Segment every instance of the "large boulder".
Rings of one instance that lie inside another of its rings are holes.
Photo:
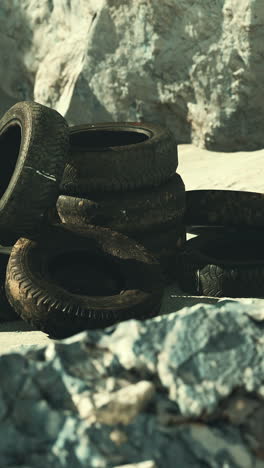
[[[154,468],[197,467],[264,468],[264,377],[263,302],[222,300],[215,305],[202,304],[144,321],[124,322],[101,331],[85,332],[60,342],[52,343],[45,347],[24,347],[0,357],[1,388],[0,393],[0,466],[53,468]]]
[[[0,68],[2,101],[0,110],[5,111],[10,99],[33,99],[58,110],[72,123],[130,120],[158,122],[169,127],[175,134],[179,143],[193,142],[208,149],[228,151],[259,149],[264,145],[263,121],[264,117],[264,104],[262,86],[264,79],[263,52],[264,32],[264,5],[263,0],[97,0],[19,0],[2,0],[0,7],[0,25],[1,37]]]

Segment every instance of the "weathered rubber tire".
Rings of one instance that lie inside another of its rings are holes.
[[[61,194],[82,197],[86,198],[87,193],[95,191],[123,191],[132,190],[142,187],[149,187],[156,186],[167,180],[175,173],[178,163],[177,145],[172,134],[166,129],[152,123],[113,122],[100,123],[70,127],[70,153],[61,184]]]
[[[1,251],[0,256],[0,322],[12,321],[20,319],[16,313],[9,303],[6,296],[5,287],[5,282],[7,265],[9,260],[9,254],[7,253],[2,253]]]
[[[168,226],[175,225],[177,220],[181,221],[183,217],[185,209],[185,187],[180,175],[174,174],[169,180],[158,187],[150,189],[140,189],[136,191],[122,192],[112,193],[107,196],[99,192],[90,194],[85,198],[80,198],[62,195],[58,198],[56,206],[60,218],[63,223],[84,226],[91,224],[108,227],[114,230],[128,234],[132,232],[141,232],[159,225],[161,230],[163,225]]]
[[[256,227],[264,227],[264,194],[260,193],[228,190],[193,190],[191,191],[186,191],[186,203],[185,222],[188,232],[196,233],[201,232],[202,225],[205,229],[209,226],[216,226],[239,227],[243,228],[247,226]],[[199,231],[195,230],[195,226],[198,226]]]
[[[198,235],[208,235],[212,236],[225,235],[238,235],[239,238],[244,237],[245,239],[255,237],[259,237],[263,239],[264,235],[264,227],[239,226],[229,227],[223,225],[217,226],[211,226],[205,225],[199,226],[193,225],[195,226],[186,226],[186,231],[191,234]]]
[[[154,255],[159,259],[163,256],[166,256],[178,251],[184,247],[186,242],[186,231],[182,221],[168,229],[164,230],[155,230],[142,233],[133,233],[133,238],[141,244]]]
[[[186,243],[186,247],[180,257],[181,274],[179,278],[179,283],[183,290],[194,295],[201,295],[217,297],[264,297],[264,257],[263,238],[252,236],[247,237],[229,233],[228,235],[221,235],[215,236],[205,235],[201,235],[191,239]]]
[[[59,185],[63,172],[69,145],[69,133],[67,124],[63,117],[56,111],[35,102],[18,102],[6,112],[0,121],[0,147],[1,151],[0,180],[0,245],[11,245],[21,236],[27,236],[40,227],[41,222],[44,218],[45,212],[55,203],[59,193]]]
[[[143,247],[127,237],[108,229],[91,226],[83,229],[68,225],[56,225],[48,228],[42,237],[34,241],[23,238],[19,239],[12,249],[7,269],[6,284],[6,291],[9,302],[24,320],[54,337],[61,338],[72,335],[86,329],[103,328],[118,322],[133,318],[143,319],[158,314],[162,296],[164,280],[159,263]],[[87,295],[87,277],[82,270],[93,258],[102,259],[106,268],[110,267],[111,273],[118,282],[118,291],[109,296]],[[78,267],[77,271],[73,271],[73,262],[68,278],[66,269],[72,255]],[[76,292],[76,275],[79,275],[80,281]]]
[[[150,252],[156,257],[160,264],[165,275],[167,283],[177,279],[180,273],[179,264],[179,257],[186,244],[186,230],[181,219],[178,224],[167,229],[159,231],[159,230],[149,232],[145,232],[144,234],[135,233],[131,235],[139,242]]]

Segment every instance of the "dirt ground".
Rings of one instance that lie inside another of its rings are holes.
[[[189,145],[180,145],[178,149],[179,155],[179,164],[177,172],[182,176],[187,190],[198,189],[226,189],[264,192],[264,149],[253,152],[220,153],[212,152]],[[40,345],[45,344],[51,341],[48,336],[41,332],[33,329],[21,320],[16,321],[0,323],[0,353],[4,353],[13,350],[22,345]],[[185,295],[175,283],[165,290],[161,312],[164,313],[178,310],[184,307],[194,305],[200,302],[213,303],[218,300],[214,298],[189,296]]]

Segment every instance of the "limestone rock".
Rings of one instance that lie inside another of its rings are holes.
[[[263,59],[264,23],[264,5],[263,0],[171,0],[75,0],[44,0],[40,3],[33,0],[2,0],[0,7],[1,50],[0,55],[0,92],[2,113],[12,100],[32,99],[54,108],[66,116],[70,123],[131,120],[157,122],[169,127],[175,135],[179,143],[193,142],[209,149],[226,151],[253,150],[264,147],[263,125],[264,109],[262,86],[264,75]]]
[[[249,301],[244,302],[224,300],[215,305],[202,304],[144,321],[127,321],[100,331],[83,332],[63,341],[52,343],[45,347],[23,347],[16,352],[0,356],[1,385],[0,390],[0,466],[79,468],[86,466],[92,468],[175,468],[175,459],[178,466],[186,468],[209,466],[213,468],[260,468],[264,467],[264,367],[263,302]]]

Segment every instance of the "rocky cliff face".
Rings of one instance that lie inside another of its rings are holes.
[[[263,55],[264,31],[264,0],[152,0],[42,0],[2,0],[0,7],[1,50],[0,54],[1,112],[17,100],[32,99],[57,109],[72,123],[113,120],[142,120],[158,122],[167,126],[174,132],[179,142],[191,142],[215,150],[231,151],[240,150],[253,150],[264,146],[263,122],[264,106],[262,87],[264,75]]]

